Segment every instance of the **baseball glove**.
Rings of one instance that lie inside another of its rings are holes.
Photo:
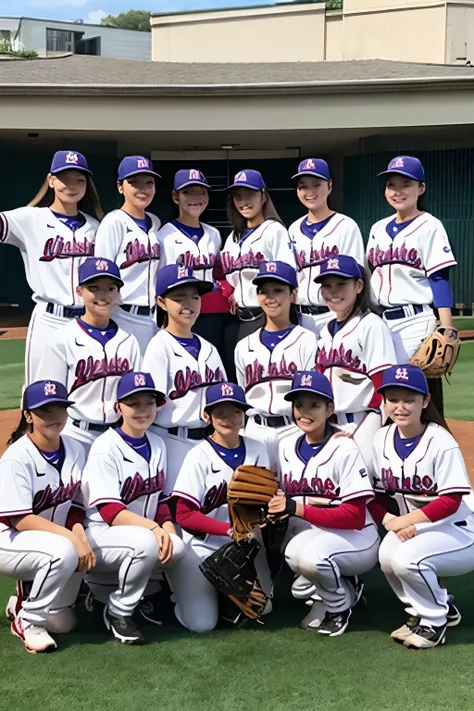
[[[439,328],[426,338],[418,350],[412,357],[410,361],[412,365],[419,367],[424,373],[427,378],[438,378],[451,373],[453,369],[459,354],[460,342],[456,332],[449,328]]]
[[[260,547],[259,543],[255,540],[241,542],[233,541],[225,544],[205,559],[200,565],[200,569],[203,574],[216,589],[227,597],[249,618],[259,621],[267,603],[268,597],[262,590],[257,578],[254,560]]]
[[[233,531],[233,536],[236,541],[242,541],[248,539],[254,528],[264,523],[267,505],[278,490],[277,474],[273,471],[264,467],[249,465],[241,465],[235,471],[227,487],[227,497],[230,520]]]

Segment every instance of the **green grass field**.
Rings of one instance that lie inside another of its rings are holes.
[[[453,320],[455,328],[459,330],[474,330],[474,317],[454,317]]]
[[[5,340],[0,343],[0,410],[11,409],[19,406],[21,394],[21,390],[24,380],[24,372],[25,340]]]

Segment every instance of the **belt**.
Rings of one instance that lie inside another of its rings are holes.
[[[329,308],[325,306],[317,306],[303,305],[299,305],[299,309],[302,314],[315,315],[319,315],[324,314],[329,312]]]
[[[134,315],[149,316],[153,314],[154,310],[148,307],[129,304],[121,304],[120,306],[123,310],[128,312]]]
[[[383,314],[386,320],[393,320],[407,317],[415,315],[424,312],[424,307],[421,305],[406,305],[404,306],[396,307],[384,310]]]
[[[78,318],[85,314],[85,307],[68,307],[57,304],[50,302],[48,302],[46,306],[46,312],[60,317],[69,318]]]
[[[267,426],[271,428],[277,428],[285,426],[291,423],[290,422],[289,418],[285,416],[267,416],[255,415],[254,420],[257,424]]]
[[[250,322],[256,320],[263,314],[263,310],[257,307],[258,308],[237,307],[236,313],[240,320],[245,322],[249,321]]]
[[[72,424],[76,427],[86,431],[104,432],[111,426],[105,423],[104,425],[92,423],[86,421],[72,420]]]
[[[186,430],[186,438],[193,440],[203,440],[206,436],[206,428],[190,428]],[[179,427],[175,427],[171,428],[168,428],[167,431],[170,435],[178,436]]]

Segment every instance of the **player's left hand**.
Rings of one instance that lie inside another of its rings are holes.
[[[416,536],[417,530],[416,532],[416,527],[413,523],[396,532],[397,537],[400,541],[405,542]]]
[[[286,496],[281,494],[277,494],[269,501],[268,506],[268,514],[276,514],[284,512],[286,508],[287,501]]]
[[[157,540],[159,547],[159,560],[163,565],[167,563],[171,560],[173,553],[173,544],[169,533],[165,529],[158,525],[153,531]]]
[[[384,526],[387,531],[392,531],[396,533],[407,527],[411,525],[411,521],[407,520],[407,515],[398,516],[393,518],[387,522]]]

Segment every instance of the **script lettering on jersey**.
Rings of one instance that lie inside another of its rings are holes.
[[[141,263],[153,260],[159,260],[161,251],[158,243],[152,244],[149,242],[146,244],[142,244],[139,239],[135,239],[127,244],[125,250],[125,260],[119,266],[120,269],[126,268],[138,263]]]
[[[75,380],[71,387],[70,392],[90,382],[111,376],[120,376],[131,371],[130,361],[126,358],[114,357],[109,360],[105,357],[100,360],[90,356],[86,359],[82,359],[77,362],[75,373]]]
[[[38,261],[45,262],[50,262],[56,259],[67,259],[80,256],[94,256],[94,242],[85,237],[81,242],[75,239],[71,240],[67,240],[58,235],[54,238],[48,239],[44,246],[43,254]]]
[[[229,273],[241,270],[247,267],[250,268],[257,268],[262,261],[266,261],[264,255],[260,252],[253,252],[251,249],[250,251],[237,257],[234,256],[227,252],[223,252],[221,255],[221,262],[224,273]]]
[[[324,346],[317,352],[317,361],[318,369],[322,372],[328,368],[333,367],[341,367],[349,370],[366,374],[367,370],[366,365],[362,363],[360,358],[352,353],[352,348],[346,351],[343,344],[338,348],[332,348],[327,351]]]
[[[193,268],[206,267],[210,268],[214,266],[216,259],[215,255],[211,254],[203,255],[193,255],[190,251],[186,251],[186,252],[178,256],[176,260],[177,264]]]
[[[306,266],[310,266],[320,264],[330,257],[335,257],[340,253],[336,245],[328,246],[323,241],[319,248],[314,247],[308,252],[305,250],[295,250],[295,256],[297,265],[301,269]]]
[[[185,396],[190,391],[197,389],[201,387],[205,387],[213,383],[224,381],[224,373],[219,367],[214,370],[206,366],[204,379],[199,371],[192,370],[188,365],[185,371],[177,371],[174,378],[174,389],[168,395],[169,399],[174,400]]]
[[[292,379],[295,375],[297,371],[297,365],[293,361],[287,364],[284,355],[278,363],[274,362],[270,362],[267,369],[257,360],[245,367],[245,374],[246,390],[258,383],[276,379]]]
[[[123,483],[121,490],[121,497],[124,504],[127,505],[140,498],[140,497],[158,493],[164,490],[165,478],[164,470],[162,469],[157,471],[155,476],[144,479],[138,472],[132,477],[128,477]]]
[[[73,482],[72,478],[68,484],[61,483],[59,487],[53,490],[51,486],[48,484],[44,490],[36,492],[33,501],[33,514],[38,515],[42,512],[73,500],[80,489],[80,482]]]
[[[285,493],[290,496],[299,495],[303,496],[308,495],[312,495],[323,496],[327,498],[338,498],[340,491],[340,487],[336,487],[333,481],[329,478],[324,479],[316,476],[309,479],[304,476],[294,481],[291,471],[289,474],[285,474],[283,478],[283,485]]]
[[[394,247],[392,244],[386,251],[377,246],[370,249],[368,255],[369,262],[374,266],[380,266],[393,263],[400,263],[408,265],[418,269],[422,267],[422,262],[417,250],[414,248],[407,248],[405,241],[400,247]]]
[[[223,505],[227,504],[227,484],[224,480],[221,484],[212,486],[207,492],[201,510],[202,513],[207,514]]]
[[[381,480],[383,488],[389,492],[400,492],[402,491],[406,493],[410,492],[420,494],[435,495],[439,486],[427,475],[422,477],[416,474],[411,477],[403,475],[400,477],[394,475],[391,468],[381,468]]]

